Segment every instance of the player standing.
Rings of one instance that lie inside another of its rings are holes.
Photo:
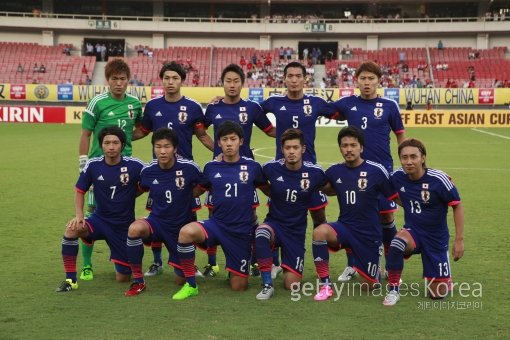
[[[390,146],[390,134],[392,130],[399,145],[405,138],[405,132],[398,105],[394,100],[378,96],[377,91],[382,73],[380,66],[370,60],[359,65],[355,74],[360,92],[359,96],[355,95],[344,97],[332,104],[335,108],[347,121],[349,125],[354,125],[363,131],[365,142],[362,157],[366,159],[383,165],[390,174],[393,170],[393,161]],[[390,243],[397,231],[394,222],[394,212],[398,209],[394,201],[389,201],[384,197],[380,197],[380,222],[382,229],[384,251],[386,255]],[[356,272],[352,266],[352,259],[349,249],[346,249],[348,261],[348,265],[337,279],[341,281],[349,281]]]
[[[302,158],[306,147],[303,133],[297,129],[288,129],[280,136],[282,152],[285,158],[266,163],[263,167],[264,174],[271,184],[269,195],[271,201],[268,214],[264,222],[256,230],[255,235],[257,260],[260,268],[262,279],[262,291],[255,297],[259,300],[266,300],[272,297],[274,290],[271,272],[273,266],[272,247],[281,247],[283,256],[281,265],[284,269],[284,289],[290,289],[292,285],[301,282],[304,265],[305,244],[308,210],[313,194],[328,182],[326,176],[320,167],[309,162],[304,162]]]
[[[207,133],[204,124],[204,116],[201,105],[195,101],[181,94],[181,87],[183,82],[186,78],[186,72],[182,66],[176,62],[164,63],[159,73],[159,77],[162,81],[165,95],[149,100],[145,107],[141,126],[136,129],[133,134],[133,140],[137,140],[146,136],[151,132],[163,127],[173,129],[176,133],[179,139],[179,145],[178,156],[182,157],[189,160],[193,160],[192,145],[192,138],[194,134],[205,147],[212,151],[213,149],[213,142]],[[163,267],[161,253],[162,244],[158,242],[151,243],[154,260],[145,274],[147,276],[153,276],[162,273]],[[195,211],[201,209],[201,203],[198,197],[192,208]]]
[[[192,211],[193,197],[193,190],[195,186],[201,179],[201,171],[194,162],[181,158],[176,158],[179,142],[175,129],[161,128],[153,132],[152,139],[153,151],[157,158],[141,170],[140,188],[145,191],[149,191],[150,208],[151,212],[148,217],[136,220],[129,226],[127,241],[127,253],[133,277],[133,282],[129,290],[125,292],[126,296],[139,295],[146,287],[142,272],[142,261],[144,250],[143,241],[154,240],[163,241],[170,253],[168,264],[173,265],[177,283],[181,285],[185,282],[183,273],[177,255],[177,242],[180,229],[186,224],[194,220]]]
[[[247,289],[252,239],[253,193],[256,187],[262,187],[267,185],[260,165],[252,159],[239,156],[239,150],[243,142],[243,129],[236,123],[229,120],[220,125],[217,132],[218,142],[222,150],[222,161],[214,160],[206,164],[204,168],[204,181],[198,185],[210,191],[214,200],[214,207],[212,215],[208,220],[187,224],[180,230],[177,250],[186,280],[185,285],[172,298],[176,300],[182,300],[198,294],[198,289],[195,278],[195,244],[206,246],[221,245],[226,256],[226,270],[230,272],[230,283],[232,290],[241,291]]]
[[[120,127],[126,134],[126,142],[122,154],[128,156],[132,155],[132,143],[133,129],[140,124],[142,117],[142,107],[140,102],[137,97],[130,95],[126,91],[130,77],[130,70],[128,65],[121,59],[114,59],[105,65],[105,77],[109,86],[109,91],[98,95],[91,99],[87,107],[83,113],[82,124],[82,131],[79,144],[79,162],[80,172],[84,167],[88,158],[102,156],[102,150],[97,138],[100,131],[105,127],[114,126]],[[93,274],[91,257],[94,246],[82,244],[83,267],[80,275],[80,279],[85,280],[93,280]],[[88,214],[93,213],[95,206],[93,191],[89,191],[87,197]],[[93,134],[92,144],[90,147],[90,141]]]
[[[127,143],[127,136],[120,127],[112,126],[104,128],[97,137],[105,156],[90,159],[82,171],[76,184],[75,203],[76,216],[67,225],[62,242],[62,254],[66,278],[55,291],[60,292],[65,292],[77,289],[76,260],[78,252],[78,237],[88,244],[92,244],[95,240],[106,240],[111,252],[110,259],[115,265],[117,282],[128,282],[131,273],[128,261],[126,247],[126,239],[129,226],[134,220],[134,210],[140,173],[144,165],[140,160],[120,155]],[[84,200],[85,194],[92,186],[97,204],[95,211],[88,217],[84,219]]]
[[[217,102],[212,103],[207,106],[205,114],[205,126],[214,125],[214,139],[216,143],[214,149],[214,156],[221,154],[221,149],[218,143],[217,132],[220,125],[226,121],[232,121],[236,122],[242,127],[244,135],[243,139],[243,143],[240,148],[240,155],[245,157],[254,158],[250,145],[253,126],[255,125],[269,136],[274,138],[276,130],[271,123],[263,111],[260,105],[254,101],[241,99],[241,93],[245,80],[245,75],[241,67],[235,64],[231,64],[224,68],[221,75],[225,96]],[[218,273],[219,269],[216,263],[216,247],[207,248],[208,258],[208,263],[203,272],[205,276],[214,276]],[[256,212],[254,209],[254,219],[253,223],[255,228],[258,226]],[[254,196],[255,203],[258,204],[258,197],[255,191]],[[212,209],[211,201],[206,204]]]
[[[399,145],[398,152],[402,168],[398,169],[391,177],[392,186],[398,193],[400,203],[404,210],[404,227],[391,242],[388,257],[388,281],[391,289],[382,303],[386,306],[393,306],[400,300],[399,284],[404,265],[404,258],[416,254],[421,253],[423,268],[423,276],[427,281],[427,292],[433,299],[446,297],[451,285],[451,272],[448,251],[449,234],[447,222],[448,207],[452,207],[455,226],[455,239],[452,254],[455,262],[463,257],[464,249],[464,215],[460,197],[458,192],[450,177],[442,171],[426,167],[426,149],[424,144],[416,139],[407,139]]]
[[[389,174],[382,165],[368,160],[361,158],[364,147],[364,140],[362,132],[354,126],[349,126],[340,130],[337,141],[343,158],[346,162],[333,165],[325,171],[333,190],[325,190],[329,194],[336,193],[340,209],[340,214],[337,222],[322,224],[313,231],[312,249],[316,270],[321,283],[320,291],[313,299],[317,301],[326,300],[333,295],[329,273],[329,250],[337,251],[343,248],[350,248],[352,252],[352,266],[363,278],[363,287],[371,289],[380,282],[380,272],[379,263],[382,232],[378,222],[379,218],[379,197],[383,195],[389,199],[394,195],[389,180]]]

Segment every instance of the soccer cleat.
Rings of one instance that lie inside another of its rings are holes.
[[[267,300],[271,298],[274,294],[274,287],[270,285],[266,284],[265,284],[260,292],[256,295],[256,299],[259,300]]]
[[[196,277],[200,277],[203,278],[204,276],[203,274],[195,264],[195,275]]]
[[[133,282],[130,287],[124,294],[124,296],[133,296],[138,295],[145,290],[146,286],[145,283]]]
[[[162,264],[153,263],[145,273],[144,276],[149,277],[155,276],[160,274],[163,272],[163,268]]]
[[[356,275],[356,271],[350,266],[347,266],[344,270],[342,274],[339,275],[338,280],[338,281],[345,282],[349,281]]]
[[[58,292],[66,292],[79,289],[78,288],[78,284],[77,282],[73,283],[71,279],[66,279],[57,287],[55,291]]]
[[[398,291],[392,290],[386,296],[383,301],[383,305],[386,306],[394,306],[400,299],[400,295]]]
[[[172,296],[173,301],[174,300],[183,300],[188,298],[194,296],[198,295],[198,287],[193,287],[189,285],[190,284],[186,282],[180,290]]]
[[[323,284],[320,289],[318,293],[314,296],[314,300],[317,301],[324,301],[328,299],[333,296],[333,290],[330,284]]]
[[[251,264],[250,271],[250,276],[255,277],[256,277],[260,276],[260,272],[258,264],[253,264],[252,266]]]
[[[273,263],[271,271],[271,278],[274,280],[283,270],[281,266],[275,266]]]
[[[80,279],[85,281],[89,281],[93,280],[93,273],[92,266],[88,265],[83,267],[80,274]]]
[[[209,264],[208,264],[204,267],[203,276],[208,277],[215,277],[219,271],[219,266],[217,265],[213,266]]]

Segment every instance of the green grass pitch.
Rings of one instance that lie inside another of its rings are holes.
[[[113,265],[107,261],[108,250],[104,242],[97,242],[93,256],[95,279],[90,282],[80,282],[79,290],[64,294],[55,294],[54,289],[64,277],[60,246],[65,224],[73,215],[73,189],[78,173],[78,144],[80,129],[78,125],[0,124],[0,339],[103,338],[107,339],[218,338],[341,338],[349,336],[356,338],[431,338],[508,338],[509,284],[508,266],[510,235],[508,228],[510,213],[508,199],[510,172],[510,129],[486,129],[481,131],[466,128],[408,129],[407,134],[422,139],[428,148],[428,166],[443,170],[453,177],[462,197],[465,210],[465,257],[458,262],[452,263],[454,282],[467,284],[478,291],[465,290],[461,297],[459,285],[444,304],[436,304],[424,297],[420,257],[416,256],[406,262],[403,277],[405,283],[418,285],[423,289],[418,296],[404,296],[396,307],[388,308],[381,306],[382,296],[371,296],[348,293],[345,288],[339,300],[315,303],[311,296],[293,295],[281,287],[281,277],[276,280],[276,294],[269,302],[254,299],[260,288],[258,279],[251,279],[248,291],[240,293],[230,291],[222,270],[220,275],[207,281],[199,280],[200,295],[182,302],[173,301],[170,296],[179,289],[173,281],[173,271],[166,267],[163,275],[147,279],[148,288],[141,296],[129,298],[122,296],[128,285],[115,283]],[[341,160],[336,141],[337,128],[319,128],[317,132],[316,146],[320,162],[325,167]],[[274,141],[258,131],[254,133],[252,145],[260,162],[266,162],[274,153]],[[304,281],[316,284],[311,252],[311,241],[308,237]],[[147,162],[150,157],[150,139],[146,138],[134,144],[134,155]],[[331,274],[334,279],[345,266],[345,256],[342,252],[331,256]],[[196,162],[202,167],[211,155],[201,145],[195,144]],[[337,200],[330,198],[327,214],[330,220],[336,219],[338,212]],[[144,216],[145,194],[137,201],[137,216]],[[153,256],[146,247],[144,265],[146,269]],[[263,220],[267,209],[262,205],[258,210],[259,221]],[[205,255],[198,252],[197,262],[201,266],[205,264]],[[397,216],[398,226],[402,226],[402,211]],[[206,218],[206,212],[203,208],[198,218]],[[223,256],[219,253],[220,268],[224,261]]]

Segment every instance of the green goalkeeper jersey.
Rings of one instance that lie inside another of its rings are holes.
[[[126,93],[122,100],[118,100],[112,97],[109,91],[105,93],[97,95],[91,99],[87,107],[83,113],[82,122],[82,128],[93,132],[92,141],[92,145],[89,151],[88,157],[97,157],[102,155],[103,153],[97,137],[102,129],[111,126],[119,126],[126,134],[127,138],[127,142],[122,154],[129,156],[132,154],[132,135],[135,125],[141,122],[142,116],[142,107],[140,102],[137,97],[131,95]]]

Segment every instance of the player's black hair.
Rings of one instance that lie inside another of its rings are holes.
[[[162,127],[153,132],[151,140],[152,145],[154,146],[154,144],[158,141],[163,139],[167,140],[173,145],[174,149],[178,148],[179,140],[177,133],[172,129],[166,128],[167,127]]]
[[[355,73],[355,77],[358,78],[362,71],[363,72],[369,72],[374,74],[379,78],[383,77],[382,76],[382,71],[379,65],[373,61],[369,60],[364,62],[359,65]]]
[[[245,76],[244,72],[242,68],[236,64],[234,64],[232,63],[224,68],[221,75],[221,81],[224,82],[224,80],[226,73],[231,72],[233,72],[239,75],[241,79],[242,84],[244,84],[245,80]]]
[[[426,148],[424,144],[424,143],[419,140],[414,138],[409,138],[411,139],[405,139],[398,147],[398,154],[400,159],[401,152],[403,148],[408,147],[415,147],[420,151],[421,155],[426,157]],[[424,169],[426,167],[426,163],[424,161],[423,165]]]
[[[298,139],[301,145],[304,146],[305,142],[304,135],[302,131],[298,129],[291,128],[286,130],[280,136],[281,143],[282,147],[286,141],[291,140]]]
[[[174,61],[170,61],[172,62],[168,62],[164,63],[159,73],[159,78],[163,80],[164,74],[167,71],[173,71],[177,73],[180,77],[183,82],[186,78],[186,72],[182,66],[176,62]]]
[[[302,72],[303,77],[306,76],[306,68],[300,63],[295,61],[287,64],[284,69],[284,77],[286,77],[288,68],[299,68],[303,71]]]
[[[228,135],[233,133],[237,135],[240,139],[244,138],[244,133],[242,127],[237,123],[233,121],[227,120],[219,125],[217,135],[218,140],[224,136]]]
[[[365,146],[364,145],[364,136],[361,130],[355,126],[349,125],[351,126],[348,126],[343,128],[339,131],[337,141],[340,147],[342,138],[347,137],[352,137],[357,139],[361,147]]]
[[[125,133],[120,127],[114,126],[104,127],[99,133],[98,135],[98,139],[101,146],[106,135],[114,135],[118,137],[122,145],[122,150],[123,150],[126,144],[126,142],[127,138]]]

